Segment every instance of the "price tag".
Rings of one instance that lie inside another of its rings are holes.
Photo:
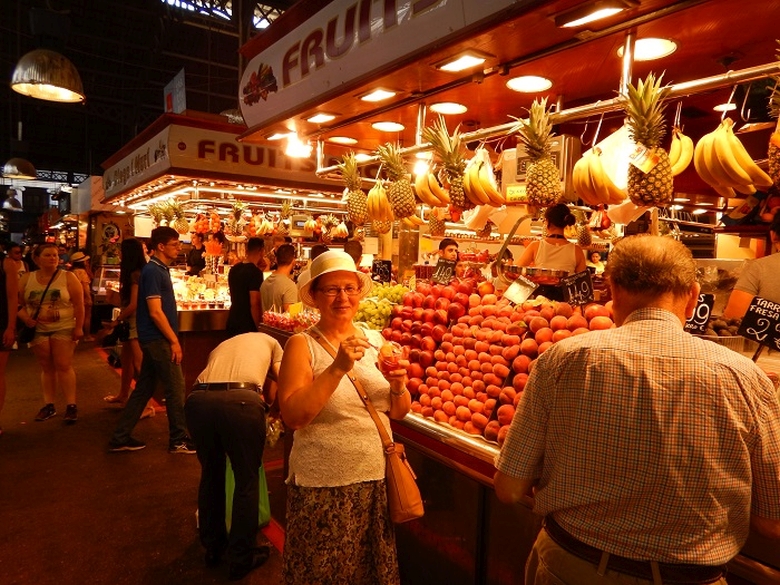
[[[521,184],[514,183],[507,185],[506,190],[506,196],[505,198],[507,203],[526,203],[527,199],[526,184]]]
[[[660,157],[656,154],[652,153],[645,147],[639,144],[637,144],[634,151],[629,156],[629,162],[644,173],[650,172],[660,161]]]
[[[586,270],[560,279],[560,286],[563,292],[564,301],[572,304],[583,305],[594,300],[593,286],[591,279],[590,271]]]
[[[435,270],[431,278],[432,281],[437,283],[446,285],[450,283],[455,273],[456,261],[439,258],[435,268]]]
[[[693,314],[691,318],[687,320],[684,326],[684,330],[694,334],[704,334],[708,323],[714,302],[714,294],[702,293],[698,296],[698,301]]]
[[[502,296],[516,305],[522,304],[526,300],[533,294],[537,287],[537,285],[528,279],[521,275],[520,274],[504,292]]]
[[[780,351],[780,304],[756,296],[752,301],[741,323],[738,334],[746,338]]]
[[[372,280],[384,283],[388,283],[391,282],[392,274],[392,262],[389,260],[373,260],[371,271]]]

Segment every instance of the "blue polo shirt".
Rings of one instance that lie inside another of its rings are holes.
[[[151,319],[146,300],[156,298],[162,299],[162,308],[171,327],[178,337],[178,315],[169,268],[153,256],[148,263],[142,268],[139,283],[138,299],[143,301],[138,303],[136,318],[139,342],[143,343],[166,338]]]

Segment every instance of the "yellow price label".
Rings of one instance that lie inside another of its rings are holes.
[[[508,184],[506,187],[506,196],[505,198],[507,203],[527,203],[527,192],[525,184]]]

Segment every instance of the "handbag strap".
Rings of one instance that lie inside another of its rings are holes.
[[[365,391],[361,383],[356,376],[353,369],[346,373],[348,377],[356,389],[359,396],[366,407],[379,432],[383,446],[386,448],[394,444],[394,442],[388,433],[369,397]],[[332,346],[316,328],[313,327],[305,332],[319,343],[331,357],[336,358],[336,351]]]
[[[45,296],[49,289],[53,281],[57,276],[60,269],[58,268],[52,276],[49,281],[41,297],[41,299],[32,319],[36,321],[42,307],[43,301],[44,303]]]

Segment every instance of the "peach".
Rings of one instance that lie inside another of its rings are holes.
[[[502,356],[507,362],[511,362],[520,352],[520,344],[519,341],[516,345],[505,347],[502,351]]]
[[[486,361],[481,363],[480,367],[480,371],[484,374],[491,373],[493,372],[493,365],[490,361]]]
[[[449,388],[444,388],[441,390],[448,390],[454,395],[458,395],[463,392],[464,386],[461,382],[450,382]]]
[[[516,357],[512,363],[512,367],[513,371],[517,374],[523,373],[527,373],[529,365],[532,359],[528,356],[523,354]]]
[[[612,328],[614,324],[611,318],[607,316],[597,315],[590,319],[589,326],[589,330],[603,330]]]
[[[495,376],[504,381],[510,373],[510,369],[506,365],[500,364],[495,364],[493,367],[493,372]]]
[[[540,316],[548,321],[548,322],[556,315],[555,310],[552,306],[548,305],[542,307],[540,311]]]
[[[541,329],[540,329],[535,333],[534,340],[540,345],[547,342],[551,342],[554,332],[550,327],[546,327]]]
[[[494,355],[491,357],[491,361],[492,365],[501,364],[505,366],[509,366],[509,360],[508,360],[501,355]]]
[[[451,388],[451,383],[448,381],[443,379],[438,381],[437,388],[439,391],[449,389]],[[432,389],[433,388],[429,389],[429,393],[431,393]]]
[[[479,325],[483,323],[484,319],[484,318],[481,314],[479,315],[472,316],[468,318],[468,324],[471,325]]]
[[[434,421],[446,423],[449,419],[449,415],[443,411],[441,410],[435,410],[433,415]]]
[[[498,298],[494,293],[489,293],[482,296],[481,302],[481,306],[494,305],[498,302]]]
[[[451,383],[462,382],[463,376],[458,372],[450,373],[449,380]]]
[[[502,387],[498,385],[491,384],[486,387],[486,391],[489,397],[492,398],[498,398],[502,389]]]
[[[422,408],[419,402],[414,400],[411,404],[411,408],[412,412],[419,413],[421,412],[421,408]]]
[[[469,434],[474,435],[481,435],[481,429],[479,429],[470,421],[464,422],[463,431]]]
[[[440,396],[441,392],[439,385],[431,387],[430,386],[428,393],[432,398],[439,396]]]
[[[480,379],[475,379],[472,383],[472,387],[475,391],[476,392],[481,392],[485,391],[486,387],[486,385],[484,381]]]
[[[510,404],[503,404],[498,408],[497,415],[497,420],[502,426],[511,424],[513,418],[515,413],[515,407]]]
[[[552,342],[555,343],[571,336],[572,332],[567,329],[561,329],[557,330],[553,333]]]
[[[442,410],[447,414],[451,416],[455,415],[456,409],[456,405],[451,401],[445,401],[442,406]]]
[[[540,316],[538,317],[533,317],[530,321],[529,325],[529,329],[534,333],[543,328],[549,328],[549,321],[545,318]]]
[[[518,393],[515,397],[513,401],[513,405],[516,409],[522,397],[522,394]]]
[[[470,399],[464,396],[460,395],[455,395],[453,401],[457,408],[458,407],[467,407],[468,403]]]
[[[518,394],[515,389],[511,387],[505,387],[501,392],[499,396],[499,401],[502,405],[507,404],[513,404],[515,396]]]
[[[574,311],[573,307],[569,304],[564,302],[558,302],[555,307],[555,314],[561,316],[568,318],[572,315]]]
[[[470,400],[475,398],[476,394],[473,388],[474,387],[464,387],[462,396]]]
[[[567,324],[568,318],[562,315],[555,315],[550,321],[550,328],[554,331],[556,331],[567,328]]]
[[[486,413],[491,412],[496,408],[497,403],[497,399],[493,398],[487,398],[485,402],[485,411]]]
[[[581,315],[577,314],[573,314],[567,321],[567,328],[573,332],[577,329],[582,328],[587,328],[588,324],[587,319]]]
[[[504,334],[501,338],[501,342],[505,347],[509,347],[519,345],[520,341],[520,336],[516,335]]]
[[[440,396],[443,402],[445,403],[453,400],[454,396],[453,391],[452,393],[451,387],[450,389],[446,389],[442,390]]]
[[[528,374],[524,373],[519,373],[514,376],[513,383],[513,387],[517,393],[522,392],[524,389],[528,379]]]
[[[505,378],[501,378],[491,372],[485,374],[483,380],[487,386],[494,385],[502,385]]]
[[[492,441],[497,441],[499,429],[502,427],[498,421],[489,421],[484,429],[484,435],[487,440]]]
[[[480,430],[485,429],[488,424],[489,420],[485,415],[480,412],[475,412],[472,416],[471,422],[473,426]]]
[[[506,438],[506,436],[509,430],[509,425],[505,425],[500,428],[497,435],[497,441],[500,447],[501,446],[502,446]]]
[[[468,363],[469,360],[464,356],[466,355],[458,355],[456,359],[455,364],[459,367],[457,368],[463,367],[467,367]]]
[[[431,398],[429,394],[421,394],[419,397],[419,401],[422,406],[430,406],[431,404]]]
[[[578,335],[590,332],[590,329],[587,327],[578,327],[571,332],[572,336]]]
[[[482,305],[481,307],[481,311],[484,316],[491,316],[495,314],[497,310],[495,306],[493,305]]]
[[[467,366],[471,371],[481,371],[480,368],[482,362],[477,358],[478,359],[470,360]]]
[[[431,398],[430,406],[439,411],[442,408],[443,402],[440,396],[438,396]]]
[[[610,317],[611,313],[605,306],[597,303],[593,303],[586,306],[584,310],[584,317],[589,321],[598,316]]]
[[[544,342],[539,344],[538,353],[540,355],[542,354],[553,345],[552,341],[546,341]]]
[[[469,401],[468,406],[472,413],[479,413],[483,412],[484,408],[484,403],[474,398]]]
[[[472,293],[471,295],[470,293],[468,300],[468,304],[470,308],[477,307],[481,305],[481,297],[476,293]]]
[[[538,353],[538,345],[535,339],[528,338],[523,340],[521,344],[520,349],[521,353],[534,359]]]
[[[456,410],[456,416],[459,420],[464,421],[470,421],[472,413],[470,409],[466,406],[459,406]]]
[[[459,430],[463,430],[464,429],[464,425],[463,421],[458,420],[456,417],[451,417],[449,423],[450,425]]]

